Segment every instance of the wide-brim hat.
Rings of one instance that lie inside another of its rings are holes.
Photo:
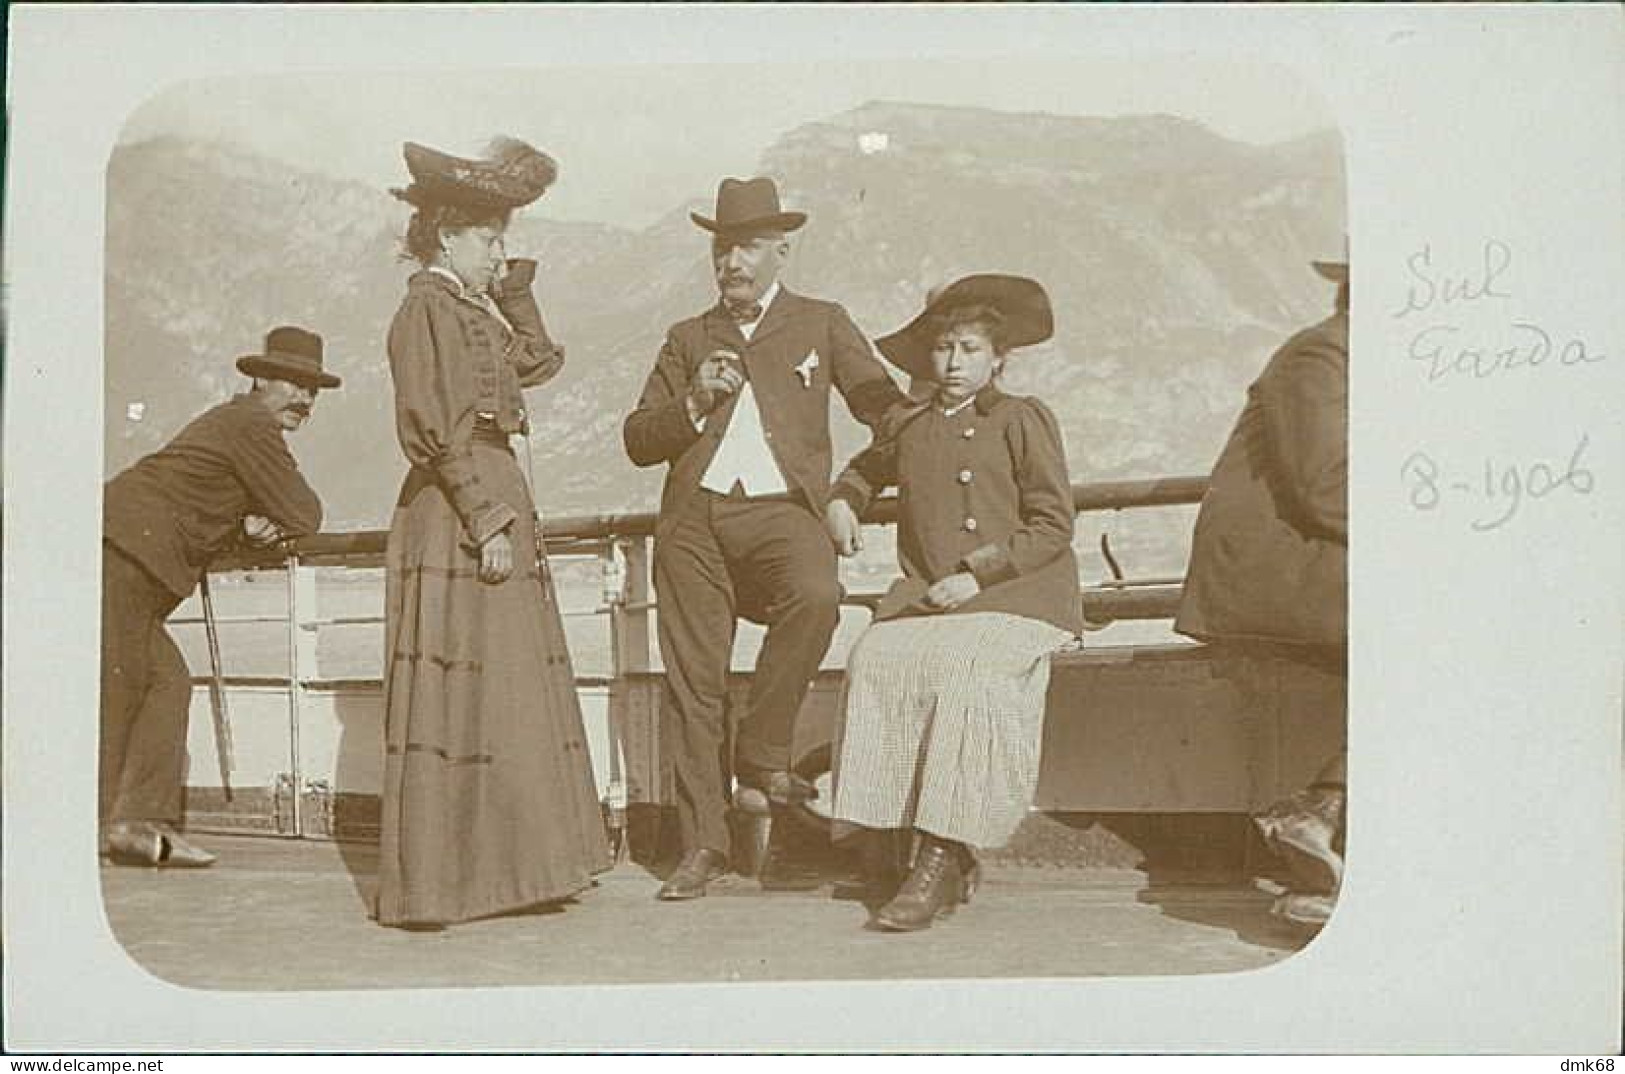
[[[930,358],[936,342],[935,322],[938,315],[959,307],[984,305],[997,310],[1002,317],[1005,341],[1012,348],[1032,345],[1049,339],[1053,334],[1053,313],[1049,299],[1042,285],[1030,278],[999,274],[978,274],[962,278],[929,294],[923,311],[902,328],[876,341],[876,346],[887,359],[913,376],[931,377]]]
[[[759,177],[746,180],[725,177],[718,187],[714,219],[691,211],[691,220],[700,227],[713,233],[733,233],[753,231],[795,231],[807,221],[806,213],[792,211],[783,211],[776,186],[771,178]]]
[[[332,389],[341,386],[341,379],[323,369],[323,341],[319,335],[294,326],[280,326],[267,333],[263,353],[241,356],[236,363],[237,370],[251,377],[282,380],[310,388]]]
[[[411,141],[403,144],[403,156],[413,181],[407,188],[391,190],[397,198],[419,207],[432,204],[452,205],[495,212],[507,212],[529,204],[541,196],[557,178],[557,164],[550,156],[520,140],[501,135],[492,141],[483,159],[464,159]]]

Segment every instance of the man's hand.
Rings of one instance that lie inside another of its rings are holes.
[[[243,517],[242,528],[245,539],[255,547],[263,548],[272,546],[284,540],[284,534],[276,524],[266,517],[251,514]]]
[[[931,585],[928,589],[924,598],[927,605],[942,610],[950,610],[970,600],[980,592],[979,584],[973,575],[967,572],[960,572],[948,576]]]
[[[490,584],[499,584],[507,580],[512,573],[514,565],[514,557],[512,540],[506,531],[501,531],[489,538],[480,548],[480,561],[479,576],[481,581]]]
[[[691,415],[696,418],[705,416],[742,387],[744,380],[739,355],[731,351],[718,349],[701,362],[695,374],[689,390],[688,403]]]
[[[837,498],[830,501],[827,507],[825,516],[826,528],[837,551],[842,557],[851,557],[863,549],[861,525],[856,513],[846,500]]]

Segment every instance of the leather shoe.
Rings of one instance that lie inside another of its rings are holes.
[[[1298,882],[1294,886],[1311,894],[1330,895],[1339,891],[1343,872],[1343,858],[1335,847],[1344,812],[1344,794],[1339,791],[1312,789],[1297,793],[1274,806],[1254,821],[1269,848],[1286,861]]]
[[[737,777],[740,787],[760,792],[771,805],[790,806],[817,799],[819,795],[817,786],[795,773],[781,770],[740,773]],[[749,808],[749,804],[741,802],[742,808]]]
[[[726,857],[722,852],[706,848],[701,848],[687,853],[674,871],[661,887],[657,897],[661,900],[672,901],[693,899],[705,896],[708,883],[719,878],[726,872]]]
[[[929,927],[937,917],[950,915],[964,897],[963,881],[957,844],[926,835],[918,851],[912,870],[895,897],[876,913],[874,922],[877,927],[891,931],[918,931]]]
[[[157,866],[162,856],[162,841],[156,829],[146,822],[119,821],[108,824],[103,830],[100,837],[100,852],[117,865]]]
[[[863,832],[860,851],[864,878],[864,904],[872,910],[878,910],[895,898],[910,870],[909,863],[913,834],[911,829],[871,829]]]
[[[217,860],[215,855],[192,843],[178,833],[169,824],[159,824],[155,826],[162,847],[158,863],[161,867],[172,868],[202,868],[212,866]]]
[[[101,835],[101,850],[115,864],[170,868],[203,868],[215,864],[216,856],[185,839],[168,824],[142,821],[123,821],[109,824]]]
[[[982,870],[980,862],[970,847],[964,844],[957,844],[961,874],[961,901],[966,904],[970,903],[982,880]]]
[[[1296,893],[1288,893],[1277,900],[1271,912],[1275,915],[1297,925],[1315,928],[1323,927],[1330,918],[1335,908],[1335,897],[1327,895]]]

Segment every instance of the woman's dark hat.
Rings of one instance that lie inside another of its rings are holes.
[[[931,376],[930,358],[936,342],[934,324],[937,315],[959,307],[983,305],[996,309],[1003,316],[1006,341],[1011,348],[1032,345],[1049,339],[1053,333],[1053,314],[1047,293],[1037,281],[1025,277],[997,274],[979,274],[962,278],[945,287],[934,290],[928,295],[925,309],[904,327],[876,341],[876,346],[887,359],[913,376]]]
[[[461,158],[412,142],[403,143],[403,155],[413,181],[408,187],[390,191],[398,198],[418,207],[440,204],[504,213],[528,204],[541,197],[557,178],[557,164],[551,157],[520,140],[501,136],[491,142],[485,157],[477,160]]]
[[[294,326],[281,326],[273,329],[266,334],[263,354],[241,356],[236,363],[236,368],[247,376],[286,381],[310,388],[338,388],[342,379],[323,370],[323,341],[319,335]]]
[[[803,225],[807,218],[806,213],[781,210],[777,188],[771,178],[760,177],[747,180],[725,178],[719,186],[716,197],[716,215],[714,219],[690,212],[693,222],[707,231],[732,233],[752,231],[794,231]]]

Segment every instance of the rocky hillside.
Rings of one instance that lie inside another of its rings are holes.
[[[1057,338],[1011,362],[1010,387],[1043,394],[1061,417],[1076,480],[1202,472],[1210,466],[1250,380],[1279,339],[1328,310],[1331,290],[1305,263],[1339,248],[1345,220],[1341,141],[1331,132],[1265,148],[1228,141],[1192,121],[1162,115],[1101,119],[875,103],[788,132],[763,152],[762,171],[779,179],[786,203],[811,213],[787,274],[791,287],[843,302],[866,331],[879,336],[913,315],[929,285],[970,271],[1029,273],[1047,284],[1056,306]],[[322,333],[346,388],[323,396],[314,421],[292,441],[328,506],[330,529],[384,526],[403,465],[393,439],[383,335],[411,267],[396,257],[406,208],[382,192],[215,145],[161,139],[121,148],[109,164],[107,281],[107,467],[111,473],[162,442],[193,414],[239,386],[231,363],[275,323],[302,323]],[[539,486],[554,514],[652,507],[661,475],[632,468],[621,454],[618,429],[669,324],[712,301],[706,244],[686,213],[708,205],[711,191],[672,191],[673,211],[643,231],[549,220],[545,199],[516,220],[509,248],[542,261],[540,296],[552,331],[569,349],[566,372],[532,397]],[[845,448],[860,443],[859,431],[841,414],[836,435]]]

